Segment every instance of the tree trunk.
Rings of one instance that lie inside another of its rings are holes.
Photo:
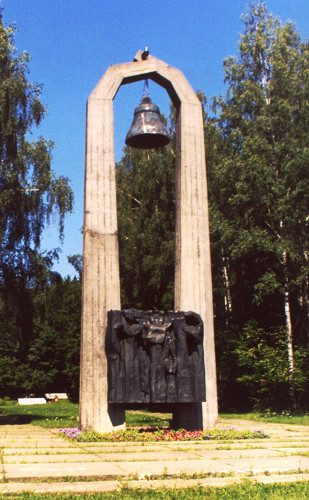
[[[307,322],[308,341],[309,343],[309,276],[307,273],[305,280],[305,289],[304,294],[305,306]],[[308,252],[306,251],[304,251],[304,261],[306,267],[308,264]]]
[[[288,364],[289,374],[290,394],[292,409],[295,409],[295,401],[294,378],[294,359],[292,331],[292,326],[290,306],[289,285],[287,271],[287,254],[285,250],[282,257],[284,276],[284,305],[285,315],[286,333],[287,331],[286,338],[287,346]]]
[[[222,258],[223,262],[223,274],[225,289],[224,299],[225,317],[225,322],[227,326],[229,325],[232,312],[232,302],[230,288],[229,276],[228,271],[227,263],[227,259],[223,254]]]

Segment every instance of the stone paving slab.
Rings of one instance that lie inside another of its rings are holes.
[[[118,464],[124,475],[129,475],[142,477],[156,475],[179,475],[188,474],[186,475],[195,474],[230,474],[235,470],[233,465],[223,463],[216,460],[205,459],[203,460],[193,460],[177,461],[173,460],[165,461],[159,460],[151,462],[136,461],[134,462],[122,462]]]
[[[31,454],[25,450],[24,453],[10,455],[6,454],[3,457],[3,464],[26,463],[52,463],[57,462],[61,463],[72,462],[81,462],[102,461],[109,462],[118,461],[116,462],[130,461],[134,462],[137,458],[141,461],[148,461],[184,460],[215,459],[239,458],[238,459],[276,457],[285,456],[292,453],[297,456],[301,456],[301,452],[298,453],[294,448],[288,449],[283,448],[274,450],[257,449],[241,450],[203,450],[178,452],[180,451],[167,452],[165,451],[163,455],[157,452],[146,452],[142,454],[130,453],[111,453],[107,454],[91,453],[77,453],[76,448],[74,453],[62,453],[54,454],[50,453],[46,454],[42,453]]]
[[[18,449],[27,448],[37,450],[45,449],[49,450],[55,448],[65,450],[72,447],[72,443],[66,442],[65,447],[60,443],[54,440],[49,443],[45,441],[44,443],[39,440],[32,439],[34,440],[28,441],[29,440],[15,442],[10,440],[9,441],[0,443],[2,447],[3,445],[6,449],[10,449],[14,450]]]
[[[105,443],[96,443],[96,446],[89,446],[89,443],[76,443],[75,448],[68,449],[68,453],[71,449],[79,450],[80,453],[110,454],[117,453],[131,453],[135,455],[140,453],[142,454],[150,452],[159,453],[165,453],[181,451],[186,452],[197,451],[209,451],[236,449],[264,449],[265,447],[266,440],[260,441],[249,442],[236,441],[232,443],[223,441],[219,442],[204,441],[196,442],[178,442],[156,443],[150,443],[141,447],[138,443],[121,443],[120,447],[118,446],[120,443],[115,443],[115,446],[109,442],[107,447]],[[282,445],[279,442],[279,445],[273,444],[271,448],[277,448]],[[290,446],[288,442],[282,441],[288,446]],[[35,452],[41,450],[34,448]],[[9,448],[11,450],[15,449]]]
[[[195,452],[196,457],[205,458],[217,459],[236,458],[255,458],[276,457],[280,456],[281,450],[277,451],[278,450],[252,449],[247,450],[207,450],[203,451]]]
[[[228,474],[235,471],[235,464],[229,464],[210,459],[202,460],[184,460],[178,461],[172,460],[164,461],[159,459],[155,461],[113,462],[102,462],[56,463],[10,464],[4,464],[3,467],[6,479],[29,478],[59,478],[67,476],[73,477],[80,476],[89,476],[106,477],[115,476],[122,477],[138,475],[137,476],[171,474],[218,474],[216,473]]]
[[[58,440],[53,439],[53,440],[49,442],[38,439],[24,440],[17,440],[19,441],[9,440],[1,442],[0,441],[0,445],[5,447],[7,449],[31,448],[34,449],[48,449],[59,448],[66,449],[72,447],[72,443],[63,439],[58,438]],[[60,439],[60,443],[59,440]]]
[[[0,483],[0,493],[13,493],[25,491],[44,493],[71,492],[78,493],[105,492],[119,490],[124,486],[134,489],[139,488],[147,489],[168,488],[172,489],[198,486],[205,487],[222,487],[243,482],[243,477],[228,477],[222,478],[210,477],[202,479],[185,479],[173,478],[162,480],[143,480],[121,481],[112,480],[88,482],[58,482],[54,483],[50,482],[46,483],[41,482],[24,484],[18,483]],[[308,481],[308,497],[309,495],[309,474],[297,475],[299,474],[289,474],[285,475],[264,475],[253,477],[248,477],[244,480],[254,483],[271,484],[280,482],[284,483],[289,482]]]
[[[303,455],[304,454],[308,454],[309,457],[309,448],[300,446],[299,447],[295,446],[293,447],[285,446],[287,447],[282,447],[274,448],[274,450],[285,453],[294,455],[295,454]]]
[[[249,461],[248,459],[238,458],[232,461],[231,459],[227,458],[225,462],[233,465],[238,468],[238,470],[242,472],[247,471],[252,471],[255,473],[259,473],[267,471],[271,473],[288,472],[295,472],[299,470],[309,471],[309,458],[305,457],[297,456],[289,456],[287,457],[264,458],[252,457]]]
[[[181,449],[181,448],[173,450],[168,448],[169,447],[155,448],[149,447],[141,449],[135,449],[134,446],[129,448],[119,449],[114,449],[114,450],[110,448],[107,450],[101,448],[93,449],[85,448],[84,452],[91,453],[106,456],[109,461],[113,455],[121,455],[125,454],[132,457],[133,461],[138,456],[143,457],[148,454],[153,454],[156,456],[161,453],[166,454],[180,453],[185,453],[188,451],[185,449]]]
[[[15,456],[13,455],[9,456],[5,455],[3,458],[3,464],[24,463],[32,463],[77,462],[86,462],[90,461],[97,462],[126,462],[131,461],[133,462],[137,460],[142,461],[157,461],[158,459],[162,461],[171,460],[197,460],[204,457],[192,454],[189,455],[185,452],[180,452],[175,451],[171,452],[164,452],[162,459],[157,452],[147,452],[142,454],[130,453],[112,453],[107,455],[91,453],[85,453],[83,454],[77,453],[69,455],[60,454],[56,455],[51,454],[47,455],[21,455]]]
[[[29,424],[19,424],[15,425],[7,424],[1,424],[0,427],[0,435],[5,433],[9,429],[11,434],[25,434],[25,432],[29,433],[31,432],[35,432],[36,434],[40,434],[46,435],[45,430],[46,432],[46,428],[36,426]]]
[[[80,453],[86,455],[90,452],[82,449],[77,450],[75,446],[74,448],[70,447],[66,448],[56,446],[52,448],[51,447],[47,448],[28,447],[20,448],[11,448],[5,447],[3,450],[3,456],[13,456],[26,455],[24,456],[31,455],[50,455],[54,454],[61,455],[66,455]]]
[[[3,457],[3,464],[31,464],[40,463],[38,464],[47,463],[62,463],[89,462],[102,461],[102,457],[92,454],[77,454],[75,453],[70,456],[61,454],[53,455],[29,455],[7,456]]]
[[[58,478],[70,476],[70,477],[85,476],[101,476],[105,477],[118,476],[123,476],[124,474],[123,470],[115,463],[106,462],[104,463],[87,463],[84,462],[80,463],[63,463],[59,464],[55,463],[31,464],[4,464],[3,468],[6,480],[21,478],[26,480],[31,478]]]
[[[271,481],[276,477],[281,481],[308,479],[309,457],[300,455],[309,451],[309,427],[278,424],[269,424],[235,420],[228,421],[228,425],[221,421],[219,427],[228,427],[235,426],[241,429],[263,429],[265,433],[271,434],[271,439],[227,442],[222,441],[146,443],[80,443],[67,441],[60,437],[57,429],[44,429],[32,426],[0,426],[0,436],[2,463],[2,483],[0,483],[0,492],[29,490],[36,491],[105,491],[121,487],[122,483],[137,487],[148,487],[162,484],[180,487],[191,485],[191,479],[181,479],[172,476],[200,474],[201,478],[194,484],[213,485],[222,485],[241,480],[245,477],[261,481]],[[88,477],[89,481],[62,482],[61,477]],[[156,481],[148,481],[143,477],[169,475],[169,479],[164,480],[159,477]],[[49,484],[53,477],[58,483]],[[133,481],[137,476],[140,481]]]
[[[75,453],[63,453],[53,454],[49,452],[48,454],[40,453],[30,454],[26,449],[24,453],[9,455],[4,453],[3,460],[3,464],[26,463],[52,463],[56,462],[60,463],[73,462],[95,462],[102,461],[109,462],[118,461],[116,462],[130,461],[134,462],[137,458],[140,461],[157,461],[158,459],[162,461],[171,460],[187,460],[239,458],[255,458],[276,457],[287,454],[284,448],[280,450],[251,449],[247,450],[198,450],[170,451],[166,450],[162,453],[155,451],[146,451],[142,453],[119,452],[101,453],[90,453],[88,452],[80,453],[81,450],[75,450]],[[289,450],[296,454],[293,448]]]
[[[253,474],[274,473],[295,472],[302,470],[309,470],[309,459],[302,457],[278,457],[274,460],[269,458],[257,458],[255,457],[250,460],[241,458],[216,460],[209,459],[191,460],[168,460],[119,462],[105,462],[51,463],[16,464],[4,464],[3,467],[6,479],[26,478],[44,478],[48,477],[52,478],[68,476],[74,477],[79,476],[88,476],[107,477],[114,476],[123,477],[132,475],[145,476],[157,475],[210,474]]]

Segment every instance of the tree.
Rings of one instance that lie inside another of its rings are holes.
[[[288,356],[291,394],[292,400],[294,383],[293,334],[298,343],[307,343],[308,321],[301,320],[308,312],[308,281],[308,197],[309,189],[308,168],[308,138],[309,110],[308,106],[309,80],[308,72],[309,44],[301,42],[299,34],[292,23],[283,24],[268,13],[264,2],[251,3],[248,14],[243,17],[245,29],[240,41],[238,58],[230,57],[224,61],[225,81],[227,85],[227,96],[214,102],[220,117],[218,123],[223,140],[221,160],[213,168],[211,185],[221,186],[218,198],[213,200],[213,211],[216,215],[219,238],[232,292],[240,300],[234,301],[234,313],[242,325],[259,313],[259,322],[267,321],[269,326],[284,324],[286,329],[286,344]],[[244,290],[238,289],[239,282]]]
[[[244,385],[247,389],[247,395],[251,403],[257,410],[268,409],[281,411],[287,409],[290,403],[289,398],[289,370],[288,359],[286,355],[286,333],[285,328],[281,327],[273,329],[265,330],[259,327],[256,322],[252,321],[246,324],[240,333],[235,352],[239,366],[244,368],[236,380],[240,392],[245,393],[242,389]],[[294,354],[295,359],[294,381],[299,404],[303,404],[303,396],[307,388],[308,374],[307,364],[308,354],[308,349],[304,350],[296,347]]]
[[[34,319],[34,335],[28,353],[27,361],[30,371],[28,392],[34,392],[34,388],[43,392],[67,392],[75,401],[78,397],[79,383],[79,367],[81,304],[81,279],[68,277],[63,279],[59,274],[52,273],[51,278],[44,294],[43,300],[36,304]]]
[[[56,250],[43,253],[39,250],[42,232],[49,222],[51,214],[59,215],[59,236],[63,238],[64,219],[66,214],[72,210],[73,195],[67,178],[56,176],[51,167],[52,142],[40,137],[30,142],[29,138],[34,128],[39,125],[45,113],[45,109],[40,100],[42,86],[27,80],[29,55],[24,52],[18,55],[14,43],[15,27],[4,27],[0,12],[0,313],[1,333],[0,355],[10,358],[11,374],[18,368],[22,373],[22,368],[26,362],[28,350],[33,339],[34,319],[34,294],[37,301],[44,292],[53,259],[58,255]],[[19,390],[15,382],[10,381],[7,386]]]
[[[3,264],[10,261],[13,252],[15,263],[25,268],[32,257],[32,249],[38,249],[42,232],[52,212],[58,211],[60,236],[63,236],[64,215],[72,209],[73,195],[66,178],[62,177],[57,178],[51,168],[51,155],[52,143],[41,137],[30,143],[27,138],[33,127],[39,125],[45,113],[44,107],[40,101],[41,85],[27,81],[29,55],[24,52],[17,56],[14,44],[14,27],[5,28],[0,17],[0,207],[1,213],[0,226],[1,259]]]
[[[175,165],[174,144],[173,139],[171,144],[164,149],[143,151],[126,148],[124,156],[116,167],[120,264],[121,290],[122,307],[134,307],[142,309],[173,309],[174,273],[174,264],[175,198]]]

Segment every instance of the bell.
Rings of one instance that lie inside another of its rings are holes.
[[[151,100],[148,96],[143,98],[140,104],[135,108],[133,120],[131,127],[126,136],[125,142],[127,146],[140,149],[150,149],[162,147],[168,144],[170,141],[168,133],[161,121],[159,108],[151,102]]]

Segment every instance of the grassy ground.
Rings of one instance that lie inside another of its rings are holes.
[[[279,423],[286,424],[305,425],[309,425],[309,414],[291,414],[288,412],[279,413],[267,411],[263,412],[260,412],[240,414],[220,414],[220,417],[224,419],[233,419],[237,418],[242,419],[263,422]]]
[[[252,499],[257,500],[276,500],[280,499],[297,500],[308,499],[309,493],[309,483],[304,481],[293,483],[277,483],[266,485],[250,483],[246,483],[239,485],[234,485],[222,488],[206,488],[200,487],[180,489],[137,489],[125,488],[120,491],[101,493],[84,493],[80,494],[68,493],[51,494],[41,493],[2,494],[1,498],[5,500],[11,499],[38,500],[69,500],[78,499],[93,500],[120,499],[124,500],[139,499],[148,500],[153,499],[176,500],[193,500],[204,499],[211,500],[215,499],[226,500],[248,500]]]
[[[0,422],[6,423],[25,424],[29,424],[36,425],[47,428],[60,427],[78,427],[78,404],[67,401],[59,401],[55,403],[48,403],[44,405],[21,406],[13,402],[7,401],[2,406],[0,400]],[[272,412],[265,412],[263,413],[225,414],[220,414],[220,417],[226,419],[233,419],[237,418],[262,422],[267,422],[288,424],[309,425],[309,414],[297,415],[290,415],[289,413],[279,414]],[[171,421],[171,413],[153,413],[141,410],[135,411],[131,410],[126,412],[126,422],[129,427],[147,427],[145,426],[165,427],[170,425]]]
[[[145,427],[149,426],[160,427],[166,427],[170,426],[171,422],[172,415],[168,413],[152,413],[145,411],[140,411],[142,410],[136,411],[130,410],[126,412],[126,423],[128,427]]]
[[[78,404],[63,400],[53,403],[48,403],[44,405],[36,405],[22,406],[12,402],[8,402],[4,405],[0,406],[0,413],[3,423],[22,424],[30,424],[48,428],[59,427],[78,427],[78,415],[79,411]],[[152,413],[144,411],[132,411],[126,411],[126,422],[129,427],[138,427],[155,426],[155,427],[170,426],[171,414],[159,413]]]
[[[56,427],[78,427],[78,404],[75,404],[68,401],[59,401],[54,403],[48,403],[44,405],[32,405],[6,404],[4,406],[0,406],[0,414],[5,417],[4,423],[21,424],[29,424],[36,425],[47,428]]]

